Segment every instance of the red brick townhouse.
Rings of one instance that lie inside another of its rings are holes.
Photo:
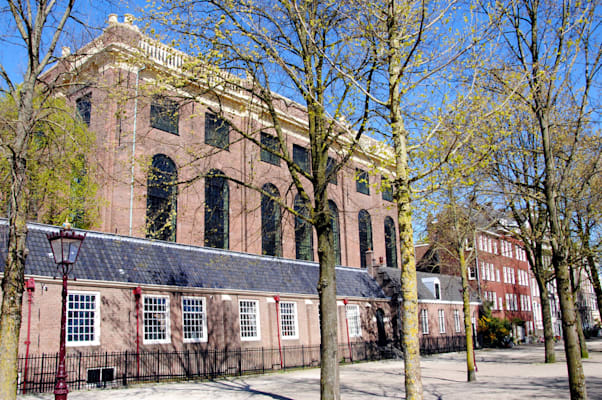
[[[318,346],[320,342],[317,283],[319,266],[312,262],[246,254],[230,251],[93,232],[87,232],[80,254],[69,283],[67,310],[67,344],[69,352],[135,351],[138,337],[141,351],[161,351],[227,348],[278,348],[278,335],[283,346]],[[28,224],[26,275],[35,279],[30,327],[28,321],[27,296],[24,296],[23,317],[19,354],[25,355],[26,332],[30,331],[30,354],[52,353],[58,351],[61,303],[61,279],[45,234],[59,231],[57,227],[38,224]],[[342,343],[353,342],[375,341],[380,337],[388,341],[392,336],[389,299],[365,269],[337,267],[337,289],[339,310],[338,342]],[[0,251],[3,261],[6,254],[7,222],[0,219]],[[140,296],[135,295],[135,288],[140,288]],[[277,304],[274,296],[280,296]]]
[[[477,231],[476,238],[476,255],[475,264],[478,268],[471,268],[470,278],[476,282],[483,300],[489,302],[493,316],[515,320],[521,320],[525,323],[515,325],[515,335],[522,340],[527,335],[533,335],[536,329],[533,308],[533,300],[531,288],[531,280],[532,276],[525,251],[519,241],[507,235],[503,231],[495,232],[488,230]]]
[[[169,84],[170,79],[189,78],[183,65],[191,59],[187,55],[142,34],[127,15],[122,23],[113,14],[104,32],[90,43],[73,52],[65,50],[63,59],[45,74],[46,81],[56,80],[69,89],[64,93],[97,137],[98,151],[89,157],[97,157],[102,174],[96,177],[99,183],[101,201],[99,222],[93,228],[99,231],[251,253],[311,261],[317,259],[316,237],[313,229],[279,208],[272,199],[234,181],[243,182],[262,189],[302,212],[287,166],[280,157],[261,148],[236,130],[243,129],[257,142],[275,150],[278,146],[272,123],[254,108],[248,91],[222,84],[217,72],[205,81],[197,79],[177,89]],[[390,190],[382,190],[381,182],[393,174],[381,165],[390,154],[385,145],[365,136],[347,165],[332,178],[328,186],[329,203],[333,218],[337,264],[353,267],[364,267],[366,251],[371,250],[391,267],[398,267],[397,224]],[[303,106],[275,94],[282,129],[293,161],[303,169],[310,170],[307,112]],[[338,132],[329,152],[332,160],[340,160],[348,150],[349,137]],[[302,176],[302,183],[311,184]]]

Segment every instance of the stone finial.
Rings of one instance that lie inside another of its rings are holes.
[[[71,51],[69,47],[63,45],[61,53],[62,57],[66,57],[70,55],[71,55]]]
[[[118,23],[118,18],[117,14],[111,13],[113,14],[109,14],[108,21],[109,25],[112,25]]]
[[[132,25],[134,20],[134,15],[132,14],[124,14],[124,23],[128,25]]]

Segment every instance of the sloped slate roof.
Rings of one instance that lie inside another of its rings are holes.
[[[441,301],[447,301],[462,302],[462,293],[461,278],[456,276],[447,275],[435,273],[429,273],[417,271],[417,292],[419,300],[436,300],[434,294],[426,286],[421,279],[428,278],[438,278],[440,283],[441,297]],[[400,269],[382,267],[378,269],[379,273],[385,273],[388,277],[388,281],[392,284],[393,288],[397,293],[401,293],[400,281],[401,273]],[[470,299],[473,302],[478,300],[474,293],[471,292]]]
[[[75,278],[82,279],[139,284],[150,284],[196,288],[256,291],[263,292],[317,295],[316,287],[319,274],[319,263],[245,254],[229,251],[148,240],[94,232],[87,232],[75,269]],[[50,246],[45,234],[58,231],[57,227],[38,224],[28,224],[27,246],[29,251],[26,263],[26,274],[45,276],[58,276],[57,267],[53,260]],[[337,295],[370,298],[386,298],[381,288],[366,271],[355,268],[336,267]],[[0,270],[4,270],[6,257],[8,228],[6,220],[0,220]]]

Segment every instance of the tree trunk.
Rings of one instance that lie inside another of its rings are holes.
[[[545,363],[554,363],[556,362],[554,345],[555,347],[554,333],[552,324],[551,305],[550,296],[544,280],[536,278],[539,287],[541,308],[542,314],[542,319],[544,330],[545,358]]]
[[[336,300],[336,278],[334,249],[332,245],[332,236],[331,223],[329,215],[328,201],[326,193],[316,193],[315,205],[316,209],[315,225],[317,236],[318,253],[320,268],[320,274],[317,289],[319,294],[321,321],[320,327],[321,337],[321,366],[320,387],[322,400],[340,399],[339,384],[338,345],[337,339],[338,325],[338,316]]]
[[[473,337],[470,309],[470,288],[468,280],[468,269],[463,248],[460,248],[459,256],[460,254],[460,262],[462,286],[463,309],[465,333],[466,337],[466,343],[467,349],[466,353],[467,373],[467,381],[469,382],[476,381],[475,363],[475,359]]]
[[[580,313],[577,309],[576,316],[576,325],[578,334],[581,353],[581,359],[585,359],[589,358],[589,355],[587,347],[586,339],[583,331],[582,320],[580,314]]]
[[[29,136],[32,130],[31,123],[33,115],[34,80],[24,83],[19,99],[19,118],[14,144],[14,151],[10,160],[11,168],[11,191],[9,195],[9,226],[8,251],[2,284],[2,301],[0,323],[0,398],[4,400],[16,400],[17,388],[17,370],[18,350],[21,322],[21,309],[24,284],[25,261],[27,256],[26,243],[27,228],[26,224],[27,190],[27,181],[26,158]]]

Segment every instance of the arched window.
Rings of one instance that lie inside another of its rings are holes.
[[[266,184],[261,188],[270,195],[262,194],[261,198],[262,246],[262,254],[274,256],[282,256],[281,229],[281,209],[279,204],[273,199],[281,197],[277,188],[272,184]]]
[[[336,205],[333,200],[328,200],[328,203],[331,215],[331,226],[333,237],[333,245],[335,253],[335,261],[337,265],[341,265],[341,257],[340,234],[340,226],[338,213],[338,209]]]
[[[372,233],[371,218],[369,213],[365,210],[360,210],[358,215],[359,231],[360,257],[361,263],[361,268],[366,268],[366,252],[373,249]]]
[[[299,217],[295,217],[295,233],[296,255],[296,259],[312,261],[313,259],[313,236],[312,225],[305,220]],[[298,194],[295,198],[294,206],[294,210],[298,213],[305,216],[309,216],[309,212]]]
[[[387,216],[384,221],[385,235],[386,259],[386,263],[387,267],[392,268],[398,268],[397,261],[396,231],[394,222],[393,218]]]
[[[224,178],[223,172],[216,170],[210,170],[205,179],[205,229],[204,242],[205,246],[226,249],[229,247],[229,191],[227,179]]]
[[[145,237],[149,238],[170,241],[176,241],[177,199],[177,169],[174,162],[168,157],[162,154],[154,155],[148,174],[147,181],[147,198],[146,221],[147,232]]]

